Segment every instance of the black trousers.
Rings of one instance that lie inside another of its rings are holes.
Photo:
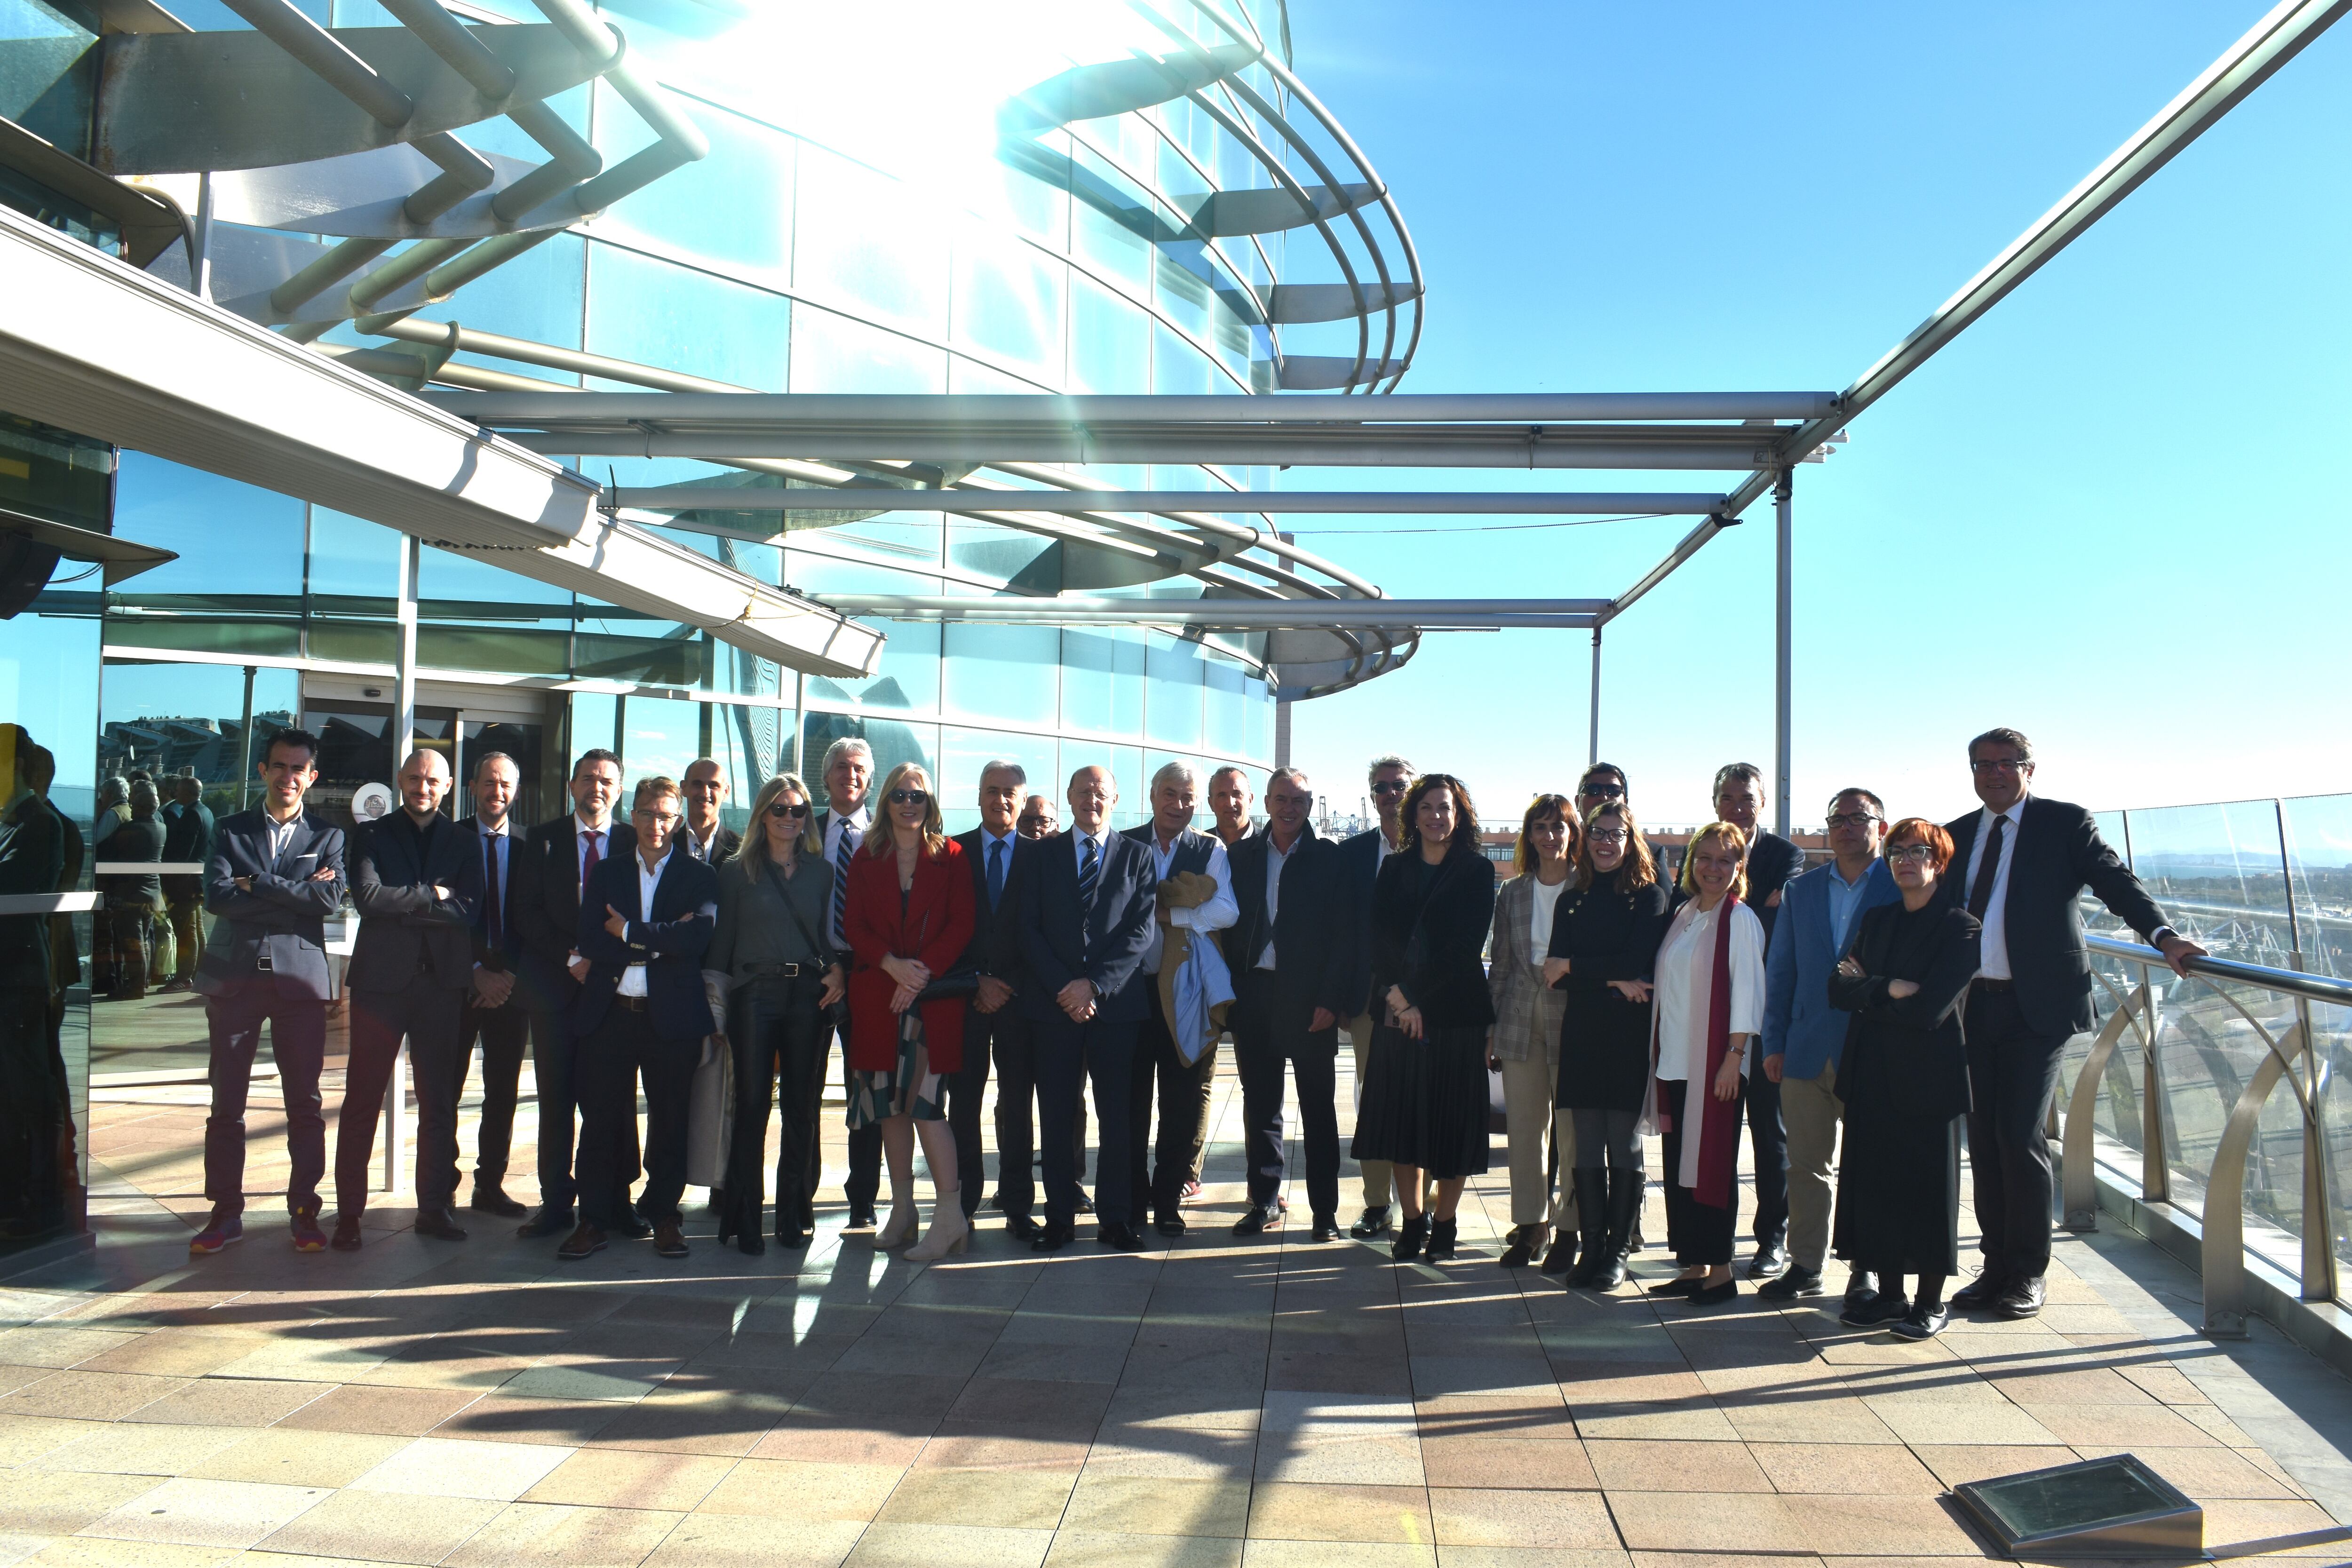
[[[203,955],[205,931],[203,901],[203,879],[195,877],[164,877],[162,880],[176,951],[173,979],[193,979]]]
[[[1033,1111],[1043,1114],[1037,1067],[1036,1026],[1009,1005],[987,1020],[997,1085],[995,1114],[998,1162],[997,1189],[1003,1212],[1009,1217],[1029,1217],[1036,1203],[1036,1180],[1032,1169],[1038,1152]],[[1085,1181],[1087,1118],[1082,1093],[1073,1103],[1069,1140],[1074,1183]],[[972,1050],[972,1037],[967,1033],[966,1051]]]
[[[663,1039],[647,1013],[625,1006],[616,996],[598,1026],[578,1041],[574,1060],[582,1118],[578,1162],[581,1217],[605,1229],[619,1228],[629,1212],[628,1188],[634,1167],[638,1082],[642,1077],[646,1110],[644,1157],[646,1182],[637,1199],[636,1211],[651,1222],[677,1218],[687,1170],[687,1125],[691,1080],[699,1058],[700,1039]]]
[[[1977,984],[1967,1000],[1965,1020],[1972,1105],[1967,1122],[1975,1208],[1987,1269],[2015,1277],[2039,1278],[2046,1272],[2051,1252],[2053,1177],[2044,1116],[2056,1081],[2061,1053],[2068,1036],[2037,1033],[2025,1019],[2011,989]]]
[[[67,1189],[79,1184],[68,1157],[72,1146],[72,1117],[68,1086],[51,1042],[50,994],[44,984],[0,986],[0,1234],[14,1239],[61,1226],[68,1218]]]
[[[1078,1107],[1086,1079],[1091,1078],[1100,1142],[1096,1163],[1095,1213],[1100,1224],[1130,1224],[1134,1216],[1129,1132],[1129,1082],[1137,1024],[1097,1020],[1082,1026],[1060,1016],[1034,1023],[1045,1207],[1048,1223],[1068,1226],[1073,1220],[1080,1194],[1073,1152]]]
[[[1789,1220],[1788,1194],[1789,1152],[1780,1084],[1759,1070],[1750,1072],[1745,1085],[1746,1112],[1753,1157],[1756,1208],[1751,1233],[1759,1247],[1780,1245],[1786,1238]]]
[[[407,1038],[413,1083],[417,1103],[416,1153],[414,1184],[419,1209],[445,1208],[451,1204],[457,1182],[455,1062],[462,992],[421,979],[404,991],[350,991],[350,1047],[344,1099],[338,1128],[335,1167],[338,1215],[363,1213],[371,1188],[371,1167],[383,1098],[392,1081],[403,1037]]]
[[[981,1014],[975,999],[966,1006],[961,1069],[943,1079],[950,1127],[955,1144],[961,1206],[968,1219],[978,1212],[987,1186],[982,1131],[983,1104],[992,1058],[1000,1040],[1024,1026],[1010,1001],[994,1014]],[[1003,1173],[1010,1173],[1012,1160],[1002,1141],[1006,1086],[1000,1079],[1000,1102],[997,1118]],[[1029,1173],[1025,1151],[1028,1124],[1025,1114],[1023,1121],[1024,1152],[1020,1173],[1025,1185]],[[1027,1097],[1034,1092],[1034,1082],[1024,1077],[1023,1111],[1027,1111]]]
[[[325,1001],[274,975],[258,974],[229,982],[222,992],[206,996],[211,1104],[205,1136],[205,1194],[215,1205],[242,1213],[246,1142],[245,1117],[263,1025],[267,1021],[288,1122],[287,1136],[291,1165],[288,1195],[289,1209],[317,1214],[325,1163],[325,1127],[320,1082],[323,1057]]]
[[[1295,1079],[1300,1104],[1308,1198],[1313,1214],[1336,1215],[1340,1150],[1336,1119],[1336,1058],[1339,1028],[1315,1033],[1278,1028],[1274,1018],[1272,978],[1265,972],[1253,971],[1242,977],[1229,1018],[1234,1040],[1236,1068],[1243,1086],[1248,1194],[1253,1205],[1273,1205],[1286,1179],[1284,1072],[1286,1062]]]
[[[1205,1141],[1216,1056],[1213,1041],[1191,1065],[1183,1062],[1166,1021],[1158,985],[1147,976],[1150,1014],[1139,1026],[1130,1070],[1128,1110],[1131,1192],[1147,1195],[1151,1212],[1172,1215],[1180,1205],[1183,1185],[1196,1175]],[[1155,1098],[1160,1120],[1156,1145],[1150,1132]]]
[[[876,1122],[849,1130],[846,1136],[848,1172],[844,1183],[844,1196],[853,1215],[873,1212],[879,1191],[883,1153],[880,1123]],[[842,1083],[845,1098],[855,1096],[849,1062],[849,1034],[846,1018],[837,1034],[840,1048]],[[822,1185],[822,1152],[813,1144],[807,1156],[806,1177],[808,1191],[813,1194]]]
[[[729,1035],[733,1052],[735,1113],[719,1233],[720,1239],[761,1234],[767,1128],[772,1107],[780,1112],[781,1136],[774,1187],[777,1232],[803,1231],[813,1226],[813,1190],[805,1184],[808,1161],[818,1142],[827,1026],[818,1007],[822,980],[807,976],[757,980],[736,989],[730,1002]]]
[[[540,1118],[537,1161],[542,1205],[564,1214],[573,1212],[580,1189],[577,1178],[575,1121],[582,1110],[576,1077],[577,1041],[560,1009],[530,1010],[528,1015]],[[625,1158],[617,1163],[622,1201],[639,1171],[641,1155],[634,1116],[625,1129]]]
[[[483,1110],[478,1128],[475,1183],[477,1191],[501,1185],[508,1170],[529,1019],[519,995],[496,1007],[478,1006],[469,990],[461,1006],[457,1048],[454,1054],[453,1105],[462,1099],[468,1070],[478,1044],[482,1060]]]
[[[111,947],[111,981],[106,991],[110,1000],[142,999],[152,978],[153,909],[145,903],[109,903],[106,911],[108,938]]]
[[[1738,1191],[1737,1177],[1731,1183],[1727,1204],[1720,1209],[1699,1201],[1691,1189],[1680,1185],[1685,1084],[1660,1082],[1660,1091],[1666,1103],[1676,1109],[1671,1124],[1662,1134],[1664,1194],[1668,1223],[1668,1246],[1682,1267],[1727,1265],[1732,1260]]]

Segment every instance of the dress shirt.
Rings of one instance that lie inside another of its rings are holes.
[[[1874,868],[1868,867],[1850,883],[1832,861],[1830,866],[1831,876],[1827,887],[1828,910],[1833,951],[1841,953],[1844,952],[1854,915],[1860,907],[1864,889]]]
[[[715,821],[708,836],[698,835],[690,825],[685,825],[686,847],[693,858],[709,864],[715,850],[717,838],[723,824]]]
[[[1283,870],[1288,859],[1307,839],[1303,826],[1288,851],[1278,849],[1270,830],[1266,839],[1266,865],[1265,896],[1266,942],[1263,955],[1255,967],[1271,971],[1277,967],[1274,936],[1278,910],[1279,886]],[[1384,858],[1387,849],[1384,838],[1381,844]]]
[[[631,851],[635,860],[640,889],[640,921],[650,921],[656,889],[667,861],[675,851],[675,847],[666,851],[660,859],[648,870],[642,856]],[[637,962],[625,966],[617,994],[642,998],[647,994],[645,963]],[[627,941],[625,921],[623,941]]]
[[[583,888],[587,872],[587,851],[593,834],[599,861],[611,856],[613,830],[610,819],[603,827],[592,827],[574,814],[575,853],[579,877]]]
[[[1564,876],[1559,883],[1547,886],[1538,878],[1534,881],[1530,904],[1530,944],[1528,951],[1538,966],[1549,952],[1557,903],[1570,879]]]
[[[2007,819],[1989,903],[1981,918],[1980,976],[1997,981],[2013,978],[2005,942],[2005,904],[2026,796],[2022,795],[2007,811],[1996,814],[1988,807],[1981,810],[1967,870],[1957,889],[1961,907],[1966,909],[1996,816]]]
[[[1169,922],[1174,928],[1212,931],[1230,927],[1238,917],[1237,904],[1233,893],[1226,847],[1212,837],[1213,847],[1206,870],[1216,885],[1211,898],[1196,907],[1171,909]],[[1155,831],[1150,843],[1158,881],[1167,881],[1177,841],[1162,846]],[[1164,932],[1155,918],[1142,968],[1146,974],[1157,974],[1161,965]]]
[[[301,822],[303,813],[299,806],[292,818],[279,822],[265,809],[264,816],[267,822],[270,854],[273,864],[283,856],[296,829]]]
[[[1017,831],[1009,831],[998,836],[983,826],[980,830],[982,837],[980,855],[982,886],[989,884],[991,858],[998,855],[997,846],[1002,846],[1001,858],[1007,889],[1018,838]],[[995,896],[1001,900],[1004,888],[999,888]],[[992,903],[990,908],[992,913],[996,906]]]
[[[1677,910],[1654,963],[1657,1041],[1655,1077],[1662,1081],[1685,1081],[1705,1074],[1717,921],[1734,906],[1727,900],[1702,913],[1695,898]],[[1753,910],[1741,904],[1731,932],[1729,963],[1731,992],[1728,1033],[1759,1037],[1762,1032],[1766,985],[1762,926]],[[1743,1055],[1742,1072],[1748,1067]]]
[[[487,907],[496,907],[501,934],[506,931],[507,905],[504,898],[511,849],[510,818],[502,821],[499,826],[494,829],[479,826],[479,818],[476,818],[479,838],[492,847],[495,870],[487,891]]]
[[[824,858],[835,871],[835,888],[831,908],[833,912],[844,910],[846,894],[845,867],[840,854],[840,845],[844,835],[853,836],[849,855],[854,859],[858,845],[870,826],[871,819],[866,806],[862,804],[856,811],[845,816],[829,812],[823,839]],[[829,918],[827,935],[835,952],[846,952],[846,939],[837,919]]]

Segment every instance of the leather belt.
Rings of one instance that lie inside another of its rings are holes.
[[[645,997],[617,994],[613,998],[614,1003],[624,1009],[635,1012],[643,1013],[649,1010],[649,999]]]
[[[2013,990],[2014,982],[2010,979],[2000,979],[1979,975],[1974,979],[1973,984],[1977,988],[1989,992],[2005,993]]]
[[[750,978],[756,980],[790,979],[818,974],[818,968],[814,963],[771,963],[750,965]]]

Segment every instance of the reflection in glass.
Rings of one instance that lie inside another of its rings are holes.
[[[790,389],[798,393],[942,393],[946,386],[947,352],[841,315],[803,305],[795,311],[792,336]]]
[[[796,139],[769,127],[697,101],[678,104],[710,140],[709,154],[667,174],[600,215],[593,228],[597,236],[695,260],[749,283],[781,289],[791,285]],[[600,82],[595,142],[610,167],[655,141],[651,132],[617,95]]]
[[[1143,725],[1147,654],[1140,632],[1109,628],[1098,630],[1063,630],[1062,716],[1064,729],[1139,738]]]
[[[590,353],[761,391],[783,391],[791,329],[791,300],[702,272],[602,243],[591,248],[588,333]],[[633,390],[629,384],[590,378],[593,389]]]
[[[950,833],[963,832],[978,824],[977,797],[982,771],[991,761],[1010,761],[1021,765],[1027,776],[1025,792],[1041,794],[1059,803],[1065,795],[1066,778],[1060,773],[1056,743],[1051,735],[1027,731],[981,730],[942,726],[939,785]]]
[[[824,789],[821,773],[824,752],[835,740],[853,737],[866,740],[874,752],[874,780],[877,784],[893,768],[905,762],[919,763],[936,773],[940,728],[937,724],[912,724],[868,716],[811,711],[803,717],[801,751],[806,765],[796,768],[821,796]]]
[[[1202,662],[1195,646],[1152,634],[1149,645],[1149,682],[1146,700],[1146,733],[1150,740],[1172,747],[1193,751],[1201,745],[1202,727]]]
[[[106,666],[99,730],[99,768],[104,776],[126,776],[136,766],[159,775],[187,773],[204,782],[205,804],[218,815],[239,810],[253,803],[255,772],[269,736],[295,724],[299,674],[290,668],[209,664],[184,665],[111,661]]]
[[[1089,279],[1074,273],[1071,281],[1071,337],[1069,374],[1073,391],[1100,394],[1142,394],[1150,390],[1150,319],[1145,310]]]
[[[940,340],[946,338],[949,293],[949,245],[934,204],[921,200],[898,181],[815,146],[803,146],[798,170],[795,287],[819,298],[831,297],[875,317]]]
[[[955,623],[946,626],[943,710],[951,716],[1053,728],[1057,706],[1057,657],[1060,637],[1057,627]]]
[[[1063,325],[1066,265],[1030,245],[973,223],[959,233],[955,248],[954,341],[957,345],[983,351],[1049,379],[1057,379],[1064,366]]]

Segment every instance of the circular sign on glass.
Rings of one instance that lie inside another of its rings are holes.
[[[391,814],[394,808],[395,797],[392,789],[386,784],[373,782],[361,786],[353,795],[351,807],[354,822],[364,825],[382,819]]]

